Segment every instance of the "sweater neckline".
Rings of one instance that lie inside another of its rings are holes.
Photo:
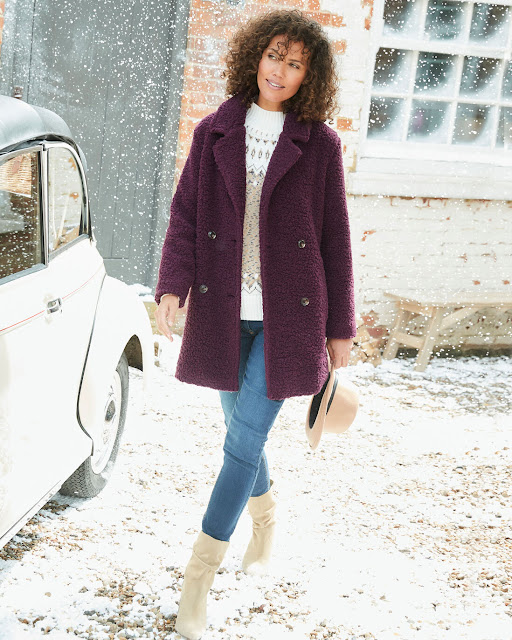
[[[245,124],[261,131],[278,133],[282,131],[284,125],[285,115],[283,111],[271,111],[262,108],[254,102],[253,102],[247,112],[246,117]]]

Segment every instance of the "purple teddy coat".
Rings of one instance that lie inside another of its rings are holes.
[[[298,122],[294,111],[285,115],[284,128],[271,157],[262,189],[260,208],[260,251],[264,328],[264,351],[268,397],[275,400],[318,393],[330,372],[325,338],[350,338],[356,336],[353,274],[349,222],[346,203],[340,138],[335,131],[323,122]],[[163,247],[155,298],[158,304],[164,292],[180,296],[179,306],[183,307],[190,288],[190,298],[175,376],[181,381],[220,390],[237,391],[240,351],[241,274],[246,181],[245,106],[238,94],[221,103],[217,111],[203,118],[195,127],[191,148],[171,204],[170,219]]]

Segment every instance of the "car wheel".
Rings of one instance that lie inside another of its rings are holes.
[[[128,400],[129,377],[128,360],[124,352],[112,377],[105,406],[102,440],[101,446],[95,447],[92,455],[84,461],[76,471],[64,482],[59,491],[63,495],[88,498],[96,496],[105,486],[111,474],[118,453],[125,422]]]

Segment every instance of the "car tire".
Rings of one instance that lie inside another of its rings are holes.
[[[94,497],[105,487],[112,472],[118,453],[121,439],[124,429],[128,402],[129,378],[128,360],[125,353],[123,353],[112,378],[105,410],[105,432],[104,445],[101,450],[97,450],[78,467],[74,473],[64,482],[59,491],[62,495],[86,498]]]

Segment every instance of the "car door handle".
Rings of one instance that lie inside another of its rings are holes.
[[[51,314],[56,312],[61,311],[62,305],[62,300],[61,298],[57,298],[53,300],[52,300],[47,303],[47,313]]]

